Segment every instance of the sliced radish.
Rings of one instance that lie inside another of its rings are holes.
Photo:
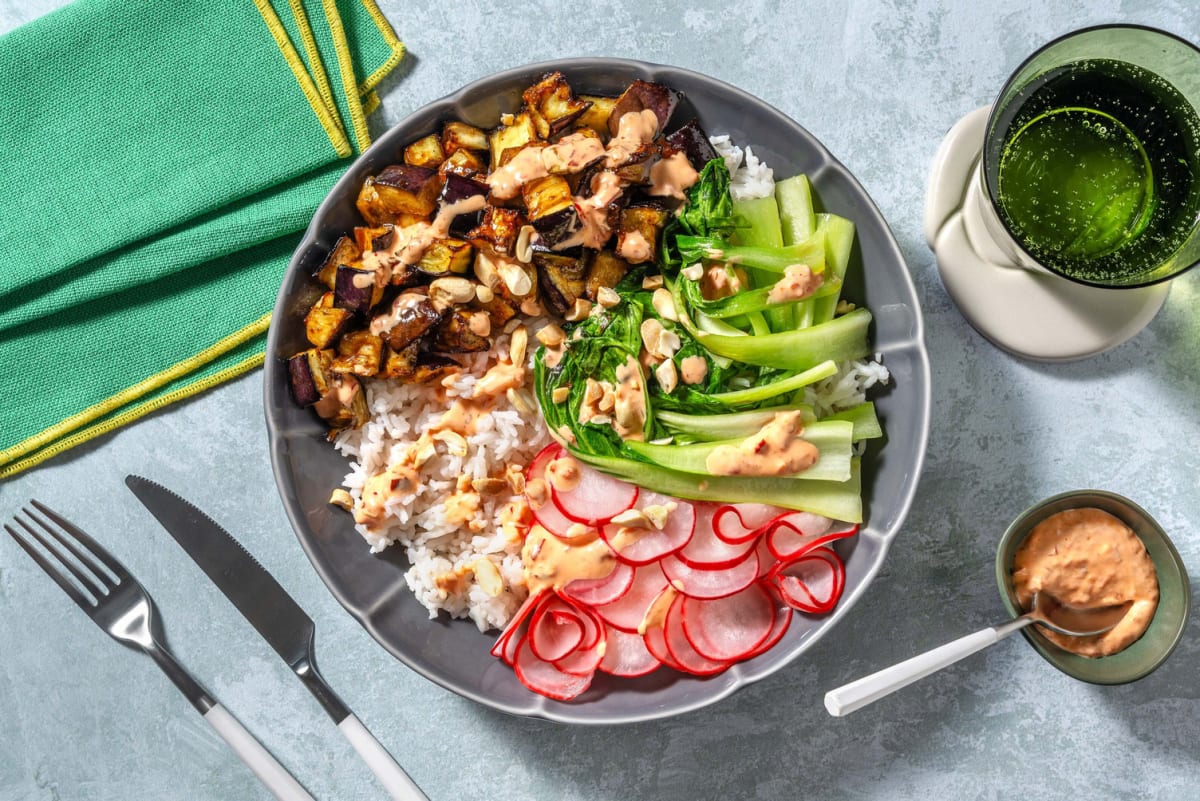
[[[626,528],[611,522],[601,530],[601,535],[622,561],[637,566],[649,564],[686,546],[693,536],[697,519],[694,505],[685,501],[679,501],[645,490],[640,494],[636,508],[641,509],[654,505],[663,506],[670,502],[677,505],[667,516],[662,529],[652,528]]]
[[[689,599],[684,596],[677,596],[666,616],[663,627],[663,631],[666,647],[682,671],[701,676],[715,675],[727,669],[730,663],[726,661],[713,660],[699,653],[687,636],[683,625],[682,612],[684,602]]]
[[[552,488],[551,499],[560,512],[572,521],[595,527],[601,526],[614,516],[633,507],[639,496],[638,486],[618,479],[579,463],[580,479],[577,485],[568,491],[562,491]]]
[[[835,528],[832,520],[807,513],[794,513],[773,522],[766,534],[765,538],[772,554],[781,561],[789,561],[825,543],[857,534],[858,525],[840,524]],[[798,515],[809,515],[805,519]]]
[[[567,674],[582,676],[590,676],[594,673],[602,659],[605,648],[598,643],[590,648],[577,650],[554,662],[555,667]]]
[[[593,607],[614,602],[623,597],[630,589],[634,583],[635,568],[621,561],[616,561],[612,571],[608,576],[596,579],[576,579],[569,582],[559,591],[561,595],[578,603]]]
[[[597,667],[601,671],[617,676],[630,677],[645,675],[661,666],[661,662],[648,650],[644,638],[640,635],[623,631],[609,626],[605,632],[606,647],[603,658]]]
[[[529,644],[536,656],[544,661],[553,662],[564,657],[579,646],[583,637],[584,629],[577,613],[554,608],[543,607],[530,624],[529,635]]]
[[[761,536],[755,543],[755,552],[758,558],[759,567],[757,575],[757,579],[764,579],[773,567],[778,564],[778,561],[770,550],[765,536]]]
[[[530,645],[528,635],[518,642],[513,666],[518,680],[529,689],[552,699],[566,701],[575,698],[587,689],[590,685],[594,674],[579,675],[565,672],[551,663],[538,658]]]
[[[685,596],[680,609],[682,627],[689,642],[701,657],[718,662],[731,662],[743,659],[750,654],[770,635],[774,627],[776,603],[773,597],[757,582],[739,592],[721,599],[705,600]],[[668,631],[668,645],[672,644]]]
[[[629,590],[620,598],[612,602],[594,607],[596,612],[609,626],[628,632],[636,632],[652,602],[668,585],[667,579],[656,563],[633,569],[633,579]]]
[[[718,508],[713,518],[713,525],[716,536],[731,544],[738,544],[756,538],[768,524],[788,511],[784,509],[766,504],[744,504],[723,505]]]
[[[719,506],[711,503],[694,504],[696,511],[696,522],[693,535],[687,544],[674,554],[682,561],[692,567],[704,569],[715,569],[732,566],[743,560],[756,544],[753,538],[738,544],[732,544],[718,537],[713,527],[713,517]]]
[[[715,599],[731,595],[744,589],[755,581],[759,573],[759,560],[754,551],[750,551],[741,561],[731,567],[716,569],[701,569],[692,567],[674,556],[668,556],[659,563],[664,574],[680,593],[700,599]]]
[[[515,651],[515,642],[512,648],[507,647],[510,641],[536,608],[544,599],[548,591],[543,591],[529,595],[510,620],[506,627],[499,636],[491,651],[492,655],[503,659],[511,665]]]
[[[682,666],[676,660],[667,647],[664,629],[660,627],[655,627],[647,630],[643,637],[647,649],[661,664],[681,672],[686,672]]]
[[[552,490],[547,482],[547,491],[551,493],[551,497],[546,498],[541,506],[535,508],[531,500],[530,508],[537,523],[554,535],[565,540],[569,537],[568,533],[575,522],[566,517],[552,501]],[[537,454],[528,467],[526,478],[527,484],[535,480],[545,481],[545,466],[564,451],[558,444],[552,443]]]
[[[793,615],[793,609],[787,605],[776,601],[775,612],[775,622],[770,634],[752,651],[743,658],[747,660],[758,656],[775,646],[783,637],[790,625]],[[759,584],[766,589],[772,589],[769,585]]]
[[[771,577],[785,603],[800,611],[815,614],[824,614],[835,607],[843,590],[845,577],[844,566],[839,556],[830,547],[820,547],[792,560],[778,565],[771,573]]]

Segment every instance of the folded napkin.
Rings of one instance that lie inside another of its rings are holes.
[[[0,453],[0,480],[59,452],[262,364],[269,315],[286,265],[315,208],[369,138],[365,117],[379,103],[373,88],[401,60],[403,47],[372,0],[175,0],[140,4],[123,0],[80,0],[0,38],[0,254]]]

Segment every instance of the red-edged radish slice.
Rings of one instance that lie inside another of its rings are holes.
[[[855,524],[836,524],[827,518],[805,513],[794,513],[773,522],[765,536],[768,546],[775,558],[781,561],[789,561],[828,542],[851,536],[857,533],[859,527]],[[805,519],[798,515],[809,515]]]
[[[543,607],[531,622],[528,637],[530,646],[536,656],[544,661],[553,662],[564,657],[580,646],[585,628],[574,610],[568,611],[556,608]]]
[[[526,477],[527,486],[537,479],[545,484],[547,494],[541,505],[535,508],[533,500],[527,493],[526,497],[529,502],[532,513],[537,523],[551,533],[560,538],[566,540],[575,522],[566,517],[552,501],[553,490],[545,480],[545,466],[560,454],[566,452],[556,443],[552,443],[536,455],[528,467]]]
[[[776,613],[774,626],[766,638],[750,653],[742,659],[747,660],[758,656],[772,648],[782,639],[790,625],[793,615],[793,609],[789,606],[776,601],[775,612]],[[769,585],[760,585],[769,590],[771,589]]]
[[[633,507],[639,496],[639,490],[637,486],[610,476],[576,461],[580,474],[578,483],[568,491],[562,491],[552,487],[551,500],[561,513],[572,521],[595,527],[602,526],[614,516]],[[564,450],[561,456],[574,459]]]
[[[626,632],[609,626],[605,632],[606,646],[603,658],[597,667],[601,671],[615,676],[632,677],[646,675],[661,666],[661,662],[649,651],[642,635]]]
[[[687,600],[685,596],[677,596],[667,613],[663,628],[666,647],[679,667],[685,672],[700,676],[716,675],[729,667],[729,662],[709,659],[698,652],[687,636],[683,624],[682,615],[683,603]]]
[[[742,561],[730,567],[717,569],[700,569],[692,567],[674,556],[665,557],[659,563],[664,574],[668,580],[682,594],[701,599],[716,599],[737,593],[753,583],[759,576],[759,560],[755,552],[751,551]]]
[[[750,539],[738,544],[731,544],[717,536],[713,527],[713,516],[720,506],[712,503],[699,503],[694,505],[696,512],[696,522],[693,534],[688,543],[674,554],[682,561],[692,567],[703,569],[715,569],[733,566],[745,558],[750,550],[755,547],[755,539]]]
[[[713,518],[713,526],[716,536],[731,544],[738,544],[755,538],[776,518],[787,513],[786,509],[764,504],[745,504],[723,505],[718,508]]]
[[[602,659],[605,649],[598,644],[590,648],[577,650],[556,661],[553,665],[565,673],[581,676],[590,676],[594,673]]]
[[[663,628],[659,626],[647,630],[643,636],[647,650],[663,665],[681,672],[686,672],[682,666],[675,659],[667,647]]]
[[[577,603],[593,607],[617,601],[625,595],[633,585],[635,570],[632,566],[617,560],[608,576],[596,579],[576,579],[563,586],[559,594]]]
[[[511,665],[515,648],[515,642],[512,648],[507,648],[509,641],[513,639],[516,632],[529,617],[541,601],[545,598],[548,591],[543,591],[529,595],[515,613],[504,630],[499,636],[491,651],[492,655],[503,659]]]
[[[539,659],[534,652],[526,635],[517,645],[514,667],[517,678],[528,689],[550,698],[563,701],[571,700],[585,691],[590,685],[594,674],[578,675],[562,671],[552,663]]]
[[[601,530],[601,535],[621,560],[636,566],[649,564],[686,546],[693,536],[696,522],[696,511],[693,504],[648,491],[644,491],[640,494],[636,508],[640,510],[649,506],[675,504],[674,508],[668,513],[661,529],[624,527],[611,522]]]
[[[779,564],[771,573],[771,577],[785,603],[800,611],[815,614],[824,614],[836,606],[844,587],[844,566],[840,558],[832,549],[822,546],[788,562]]]
[[[775,623],[776,601],[758,582],[737,593],[720,599],[708,600],[685,597],[681,607],[682,628],[689,642],[701,657],[718,662],[734,662],[745,658],[771,635]],[[672,644],[668,630],[668,645]]]
[[[612,602],[594,607],[595,611],[609,626],[631,633],[636,632],[651,604],[655,599],[668,585],[667,579],[657,564],[651,564],[633,569],[633,579],[629,590],[620,598]]]
[[[759,579],[764,579],[770,571],[778,562],[770,550],[764,536],[760,536],[755,545],[755,552],[758,558],[759,566],[757,577]]]

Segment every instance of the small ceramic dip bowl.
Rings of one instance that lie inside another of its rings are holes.
[[[996,574],[1002,600],[1011,615],[1015,617],[1024,613],[1018,603],[1012,577],[1012,565],[1017,550],[1036,525],[1053,515],[1070,509],[1095,508],[1107,512],[1125,523],[1143,542],[1155,567],[1159,585],[1159,602],[1152,621],[1143,636],[1121,652],[1098,658],[1088,658],[1065,651],[1047,640],[1036,625],[1024,628],[1022,634],[1045,659],[1061,671],[1075,678],[1096,684],[1113,685],[1135,681],[1149,674],[1165,661],[1180,640],[1190,612],[1190,589],[1187,571],[1178,553],[1166,533],[1145,510],[1122,496],[1099,490],[1077,490],[1056,495],[1038,503],[1021,514],[1008,528],[999,542],[996,558]]]

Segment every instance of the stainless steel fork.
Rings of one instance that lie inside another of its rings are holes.
[[[224,707],[214,700],[162,644],[163,632],[151,598],[140,584],[119,561],[85,532],[35,499],[31,503],[41,516],[26,508],[13,521],[24,533],[6,524],[3,528],[92,620],[117,641],[152,658],[214,729],[278,799],[285,801],[313,801],[311,796],[296,780]]]

